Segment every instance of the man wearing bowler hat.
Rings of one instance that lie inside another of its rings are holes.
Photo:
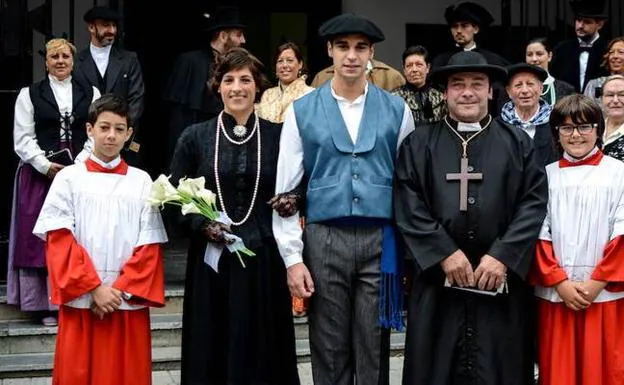
[[[124,97],[129,105],[134,135],[125,146],[122,156],[130,165],[139,166],[139,155],[140,145],[137,139],[139,124],[144,108],[144,85],[141,68],[136,53],[119,48],[114,44],[118,34],[118,24],[120,20],[120,15],[112,9],[98,6],[92,8],[85,13],[83,19],[87,23],[90,36],[90,46],[77,53],[74,74],[98,89],[101,94],[111,93]]]
[[[312,371],[315,385],[387,385],[389,381],[389,328],[402,329],[401,272],[392,223],[392,183],[397,147],[405,136],[415,128],[411,111],[401,98],[387,92],[367,81],[366,67],[374,52],[374,44],[385,40],[382,31],[368,19],[352,14],[343,14],[325,22],[319,29],[320,37],[326,41],[328,53],[333,62],[335,76],[317,89],[295,101],[286,111],[281,137],[276,186],[276,193],[287,192],[298,186],[304,175],[308,182],[306,194],[306,225],[303,237],[297,214],[286,219],[273,214],[274,235],[287,268],[289,287],[293,296],[311,299],[309,316]]]
[[[412,259],[413,279],[409,301],[403,384],[451,385],[455,384],[504,385],[533,385],[534,335],[531,307],[532,293],[525,280],[532,259],[534,246],[546,212],[548,193],[544,168],[535,151],[530,137],[517,128],[493,118],[487,110],[492,81],[506,81],[505,68],[489,64],[481,54],[474,52],[461,52],[452,56],[447,65],[434,71],[431,76],[432,82],[444,87],[449,113],[442,121],[419,128],[404,140],[399,151],[394,184],[394,212],[399,234],[408,257]]]
[[[574,16],[576,37],[559,43],[553,51],[553,57],[549,67],[551,75],[555,78],[567,82],[575,87],[576,92],[582,92],[589,81],[599,77],[608,75],[607,71],[601,65],[608,46],[608,41],[601,36],[600,32],[607,18],[604,1],[600,0],[581,0],[570,3]],[[601,95],[591,95],[597,98]]]
[[[184,129],[192,124],[210,119],[216,116],[223,108],[221,98],[210,90],[208,83],[212,76],[212,67],[216,60],[229,49],[233,47],[238,47],[245,43],[245,32],[246,26],[243,22],[241,14],[237,7],[230,6],[216,8],[214,12],[203,14],[207,21],[205,32],[210,33],[211,39],[209,47],[184,53],[178,57],[163,91],[163,99],[170,104],[169,128],[169,151],[171,156],[175,147],[177,140]]]

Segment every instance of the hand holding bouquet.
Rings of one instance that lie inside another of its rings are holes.
[[[246,267],[241,254],[249,256],[255,256],[254,252],[247,248],[241,238],[233,234],[229,231],[232,221],[222,212],[217,210],[216,201],[216,195],[211,191],[205,188],[205,178],[181,178],[177,188],[172,185],[167,176],[161,174],[154,182],[148,198],[148,203],[153,206],[157,206],[162,209],[165,204],[180,206],[182,215],[195,214],[201,215],[210,221],[215,231],[207,232],[210,234],[214,233],[219,239],[208,237],[212,242],[223,242],[229,251],[236,254],[242,266]],[[222,249],[213,249],[207,250],[206,254],[211,253],[211,258],[217,260],[221,253]],[[209,263],[212,267],[216,269],[216,264]]]

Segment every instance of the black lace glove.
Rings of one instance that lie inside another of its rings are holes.
[[[220,222],[216,221],[208,221],[203,228],[203,233],[210,243],[216,243],[224,245],[234,243],[233,239],[228,241],[225,237],[226,233],[230,233],[231,231],[230,227]]]
[[[277,212],[279,216],[284,217],[289,217],[293,215],[299,211],[299,207],[302,200],[302,196],[299,192],[293,191],[277,194],[267,203],[271,205],[271,208]]]

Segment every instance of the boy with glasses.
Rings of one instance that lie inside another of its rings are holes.
[[[624,163],[604,155],[600,149],[604,127],[600,107],[588,97],[581,95],[572,95],[564,98],[556,104],[550,118],[550,124],[563,154],[560,160],[546,167],[549,189],[548,211],[540,233],[535,260],[530,277],[535,286],[535,294],[538,299],[538,360],[541,385],[588,385],[592,384],[613,385],[620,384],[623,372],[619,353],[624,347],[624,334],[620,326],[624,321],[624,224]]]

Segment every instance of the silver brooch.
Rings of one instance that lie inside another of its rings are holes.
[[[236,137],[241,138],[245,137],[247,134],[247,127],[243,125],[237,125],[233,128],[233,132]]]

